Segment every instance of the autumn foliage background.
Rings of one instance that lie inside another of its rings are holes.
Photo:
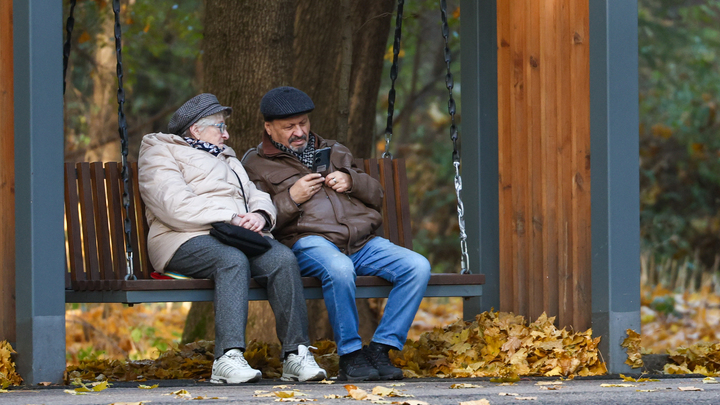
[[[699,343],[711,344],[720,341],[716,326],[720,320],[720,197],[720,122],[717,116],[719,91],[720,1],[639,0],[640,162],[641,185],[642,291],[641,353],[660,353]],[[423,0],[406,4],[401,65],[410,79],[396,82],[399,97],[394,145],[399,155],[408,157],[415,249],[428,257],[436,270],[452,272],[459,267],[459,253],[447,125],[448,117],[443,110],[447,95],[442,78],[442,64],[436,1]],[[141,135],[163,127],[179,100],[187,99],[201,90],[202,74],[197,68],[201,55],[202,1],[137,0],[125,11],[125,57],[131,151],[138,146]],[[177,347],[188,308],[186,303],[136,305],[131,308],[117,304],[67,305],[67,359],[70,366],[91,360],[156,359],[164,351]],[[103,112],[96,109],[95,96],[114,92],[99,85],[100,54],[106,45],[99,40],[109,17],[101,2],[79,2],[75,17],[83,23],[76,34],[66,99],[66,156],[72,160],[92,149],[90,156],[117,155],[115,144],[106,145],[93,135],[94,131],[117,132],[92,125]],[[443,340],[441,328],[465,328],[455,321],[461,316],[461,299],[424,299],[410,334],[408,350],[401,359],[419,376],[428,371],[417,364],[418,342],[429,339],[439,345]],[[387,104],[388,72],[384,72],[376,128],[382,128]],[[452,0],[450,24],[456,39],[461,12]],[[458,60],[459,40],[451,42],[454,60]],[[382,133],[377,131],[377,153],[383,152]],[[259,354],[268,346],[256,341]],[[524,320],[526,325],[545,321]],[[455,77],[461,91],[461,74]],[[473,343],[470,331],[466,343]],[[435,362],[438,371],[445,366]]]

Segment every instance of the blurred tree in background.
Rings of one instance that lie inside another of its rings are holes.
[[[124,110],[127,118],[130,141],[129,159],[135,162],[141,137],[147,133],[166,130],[170,115],[185,101],[197,93],[202,86],[201,53],[203,0],[132,0],[121,2],[122,50],[126,102]],[[65,161],[119,161],[120,147],[117,125],[117,87],[114,33],[114,20],[111,2],[104,0],[78,0],[74,12],[75,23],[66,78],[67,86],[65,97]],[[69,17],[70,1],[64,1],[64,18]]]
[[[658,0],[639,0],[639,42],[641,213],[642,246],[645,253],[659,260],[691,258],[693,265],[717,270],[720,250],[720,127],[717,116],[718,98],[720,94],[719,66],[720,62],[720,1]]]

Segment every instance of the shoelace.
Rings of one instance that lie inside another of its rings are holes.
[[[368,366],[372,367],[372,363],[368,357],[363,351],[359,351],[350,361],[350,366],[353,367],[359,368],[368,367]]]
[[[308,346],[301,360],[301,364],[306,365],[317,366],[313,353],[308,349],[313,349],[317,350],[317,348],[312,346]]]
[[[368,350],[369,355],[372,359],[372,363],[376,363],[374,364],[378,366],[383,366],[392,365],[388,355],[384,352],[380,351]]]
[[[249,365],[246,360],[242,354],[242,353],[235,352],[231,352],[226,354],[231,361],[236,362],[242,367],[249,367]]]

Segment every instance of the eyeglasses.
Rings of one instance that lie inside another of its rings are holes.
[[[211,124],[211,126],[213,126],[219,129],[222,135],[228,128],[227,124],[223,123],[218,123],[216,124]]]

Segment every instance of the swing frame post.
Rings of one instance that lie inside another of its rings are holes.
[[[28,386],[43,382],[62,383],[65,366],[65,338],[65,322],[64,273],[57,270],[65,267],[65,247],[63,227],[63,157],[64,143],[62,134],[63,114],[61,65],[62,61],[62,37],[57,34],[62,31],[62,2],[50,2],[15,0],[13,6],[14,118],[15,188],[15,246],[16,346],[18,371]]]
[[[463,318],[470,321],[479,313],[499,308],[499,199],[497,182],[498,176],[498,127],[497,92],[497,53],[496,49],[497,27],[496,1],[461,0],[460,5],[464,18],[460,28],[462,38],[473,38],[463,42],[460,53],[463,88],[461,95],[461,103],[463,115],[463,151],[464,197],[470,209],[466,210],[466,226],[471,269],[486,276],[486,280],[482,297],[469,298],[464,301]]]
[[[604,356],[609,373],[631,372],[630,367],[624,363],[627,355],[620,345],[626,334],[626,328],[640,332],[640,245],[639,178],[638,161],[639,151],[638,128],[639,124],[638,85],[637,0],[617,2],[602,0],[590,0],[590,67],[590,105],[592,209],[591,215],[592,227],[592,334],[602,336],[599,347]]]

